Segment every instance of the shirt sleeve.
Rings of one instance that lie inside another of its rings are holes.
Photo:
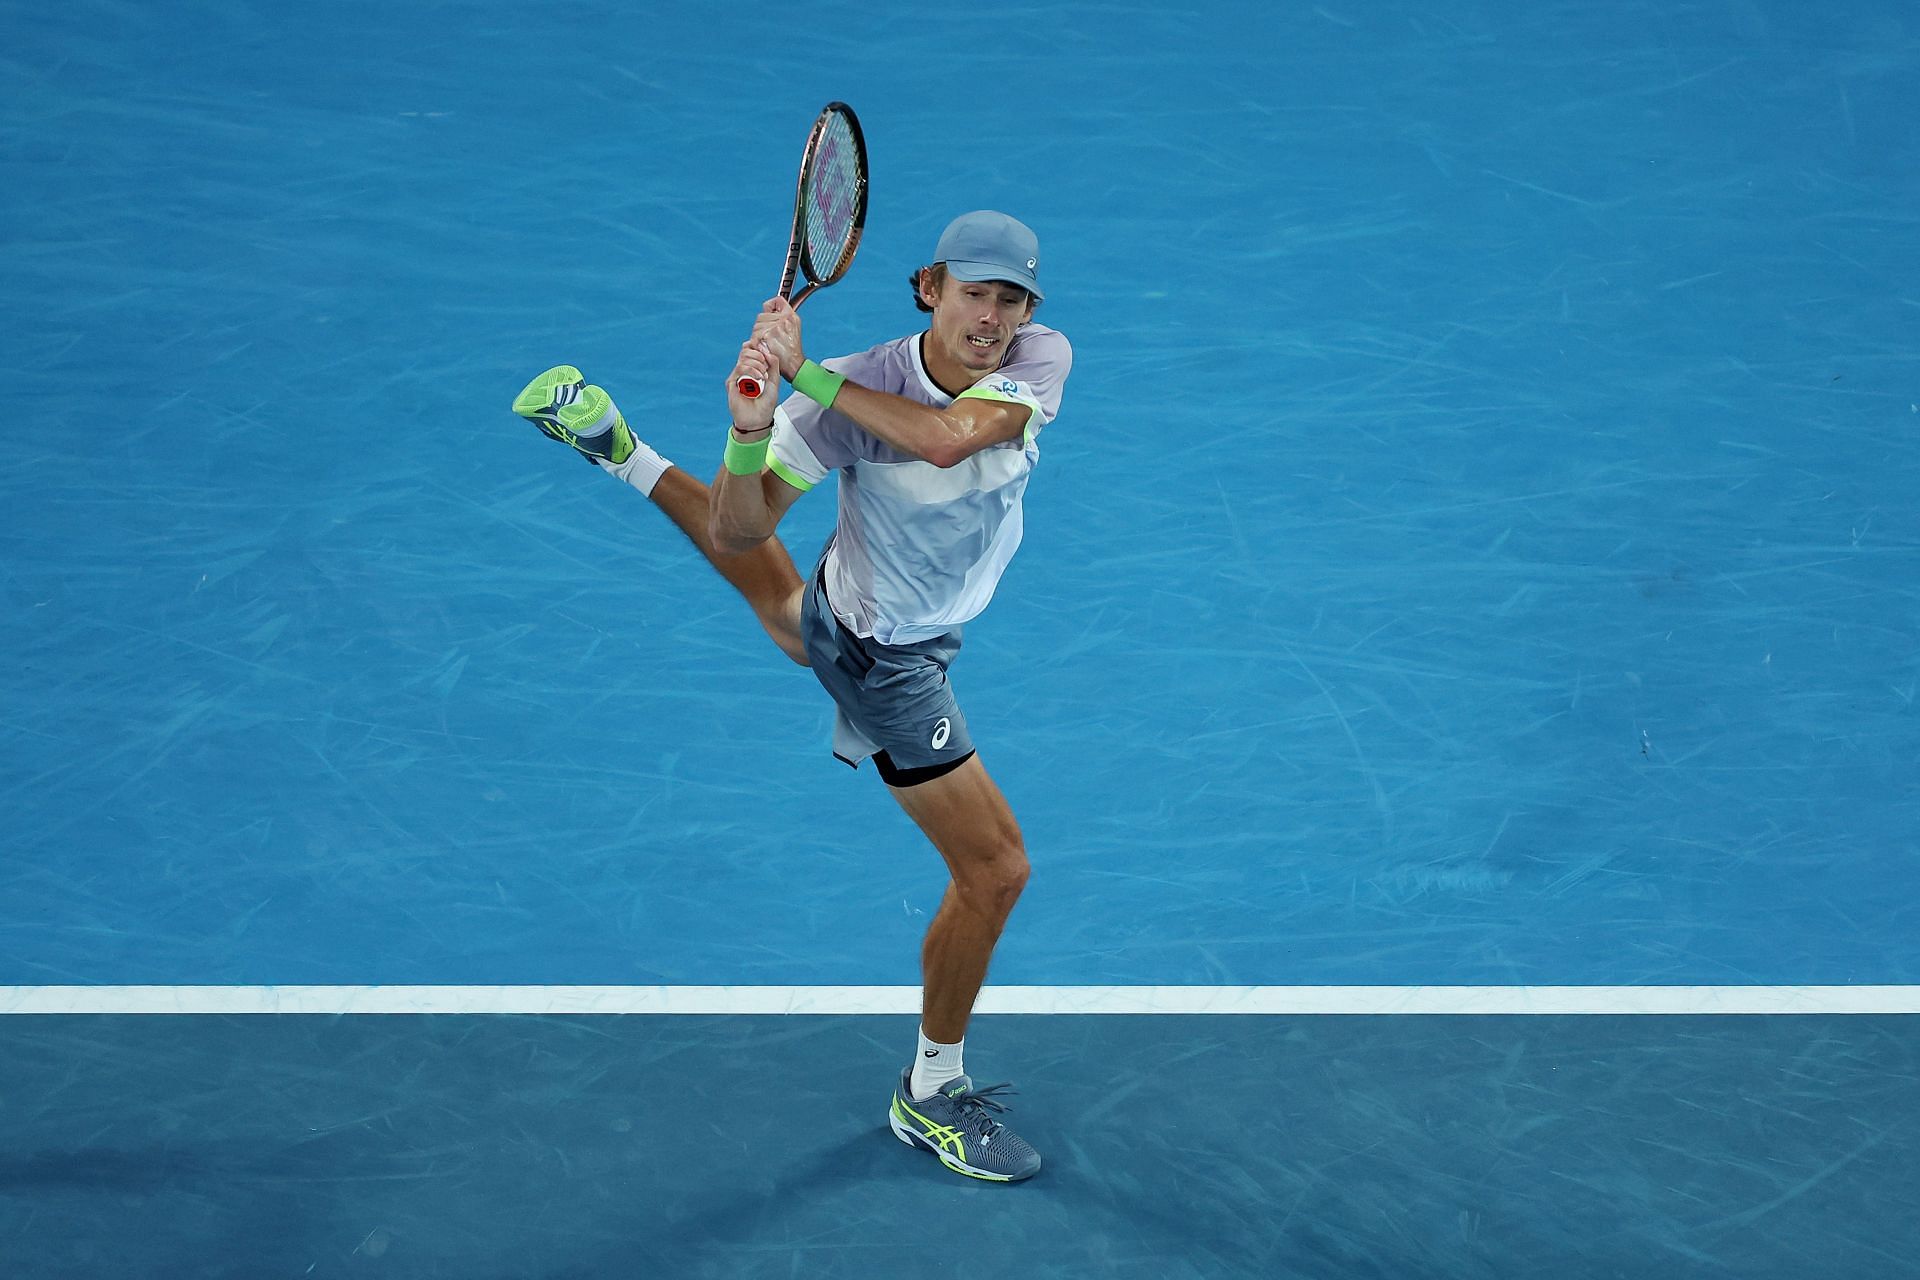
[[[1031,410],[1025,436],[1029,441],[1057,415],[1072,362],[1072,348],[1063,334],[1048,328],[1023,332],[1018,338],[1010,359],[1000,369],[961,393],[957,398],[976,398],[1027,405]]]
[[[818,484],[829,472],[851,464],[855,458],[851,434],[858,429],[842,415],[826,409],[796,391],[775,410],[767,466],[785,482],[804,492]],[[826,369],[846,374],[853,357],[835,357],[821,362]]]

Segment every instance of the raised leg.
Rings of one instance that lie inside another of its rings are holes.
[[[561,364],[536,375],[514,399],[512,410],[551,438],[568,445],[606,471],[651,498],[711,564],[743,596],[777,646],[799,665],[809,665],[801,638],[799,617],[803,582],[788,552],[772,537],[742,555],[718,556],[708,534],[709,486],[674,466],[634,434],[603,388],[588,384],[578,367]]]
[[[670,467],[655,484],[649,498],[684,533],[720,575],[740,592],[776,645],[798,665],[810,665],[801,639],[800,605],[804,582],[788,552],[775,537],[736,557],[716,555],[708,535],[708,485],[677,467]]]

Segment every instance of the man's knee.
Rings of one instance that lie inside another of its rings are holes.
[[[1031,868],[1020,837],[1015,832],[1000,848],[971,866],[959,885],[960,891],[980,914],[1003,921],[1009,914],[1029,881]]]
[[[1013,906],[1024,890],[1030,878],[1031,866],[1023,848],[1017,848],[1014,861],[1005,869],[1005,877],[1001,886],[1001,892],[1006,911],[1010,913]]]

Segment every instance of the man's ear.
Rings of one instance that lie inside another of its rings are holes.
[[[923,302],[931,308],[937,305],[939,298],[939,291],[934,278],[934,271],[929,267],[923,267],[920,272],[918,288],[920,296]]]

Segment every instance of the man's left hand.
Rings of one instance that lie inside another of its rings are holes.
[[[751,341],[765,344],[777,358],[781,374],[790,381],[805,361],[799,314],[784,297],[776,297],[765,303],[762,311],[755,321]]]

